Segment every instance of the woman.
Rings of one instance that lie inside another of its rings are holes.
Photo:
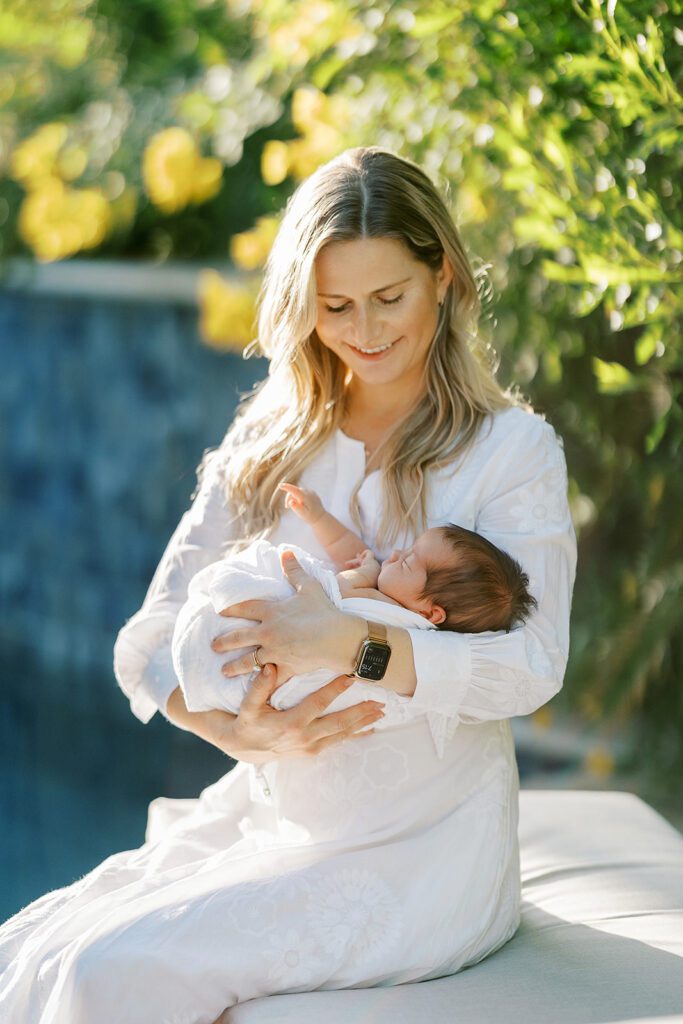
[[[514,395],[501,390],[476,343],[478,295],[474,276],[446,206],[421,169],[381,148],[350,149],[314,173],[293,195],[269,259],[261,299],[258,342],[270,361],[269,376],[242,408],[223,443],[201,468],[199,492],[168,545],[140,611],[122,628],[114,653],[117,678],[142,722],[159,711],[242,762],[193,801],[154,800],[144,846],[114,855],[78,882],[36,901],[0,929],[5,970],[0,981],[0,1017],[35,1024],[162,1024],[209,1024],[235,1002],[277,992],[398,984],[453,973],[484,958],[510,939],[518,926],[520,887],[517,836],[518,775],[508,717],[534,711],[560,689],[568,651],[568,622],[575,567],[575,540],[567,505],[565,462],[555,431]],[[383,558],[408,546],[422,529],[450,521],[477,530],[521,562],[539,606],[525,627],[506,633],[471,634],[386,628],[390,656],[379,685],[412,698],[412,714],[394,729],[366,730],[377,714],[367,703],[327,715],[325,711],[350,680],[369,623],[335,609],[295,561],[282,564],[297,593],[285,602],[246,601],[223,612],[252,619],[252,625],[213,640],[217,659],[233,647],[251,646],[253,652],[225,666],[226,675],[264,665],[237,716],[219,712],[188,713],[173,674],[169,639],[193,572],[257,536],[295,544],[325,558],[312,533],[283,505],[278,485],[284,479],[318,490],[331,510]],[[289,675],[322,667],[336,670],[339,677],[289,711],[274,711],[267,699]]]

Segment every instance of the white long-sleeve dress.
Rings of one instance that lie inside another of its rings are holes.
[[[560,690],[568,652],[568,626],[575,567],[575,538],[568,509],[566,469],[562,447],[552,427],[538,416],[513,407],[492,416],[462,463],[433,473],[428,480],[429,527],[450,521],[476,530],[521,561],[539,606],[526,625],[507,633],[465,634],[419,629],[410,632],[418,681],[412,702],[425,713],[392,728],[332,746],[317,756],[280,760],[260,770],[242,762],[193,800],[155,800],[150,806],[146,841],[140,848],[115,854],[80,880],[35,901],[0,927],[0,1020],[28,1024],[211,1024],[228,1005],[271,993],[398,984],[450,974],[483,959],[510,939],[519,925],[518,777],[508,717],[533,712]],[[140,611],[123,627],[115,648],[115,671],[137,717],[147,722],[176,686],[170,650],[174,622],[194,572],[220,557],[224,541],[235,535],[216,457],[193,504],[172,536]],[[379,473],[365,474],[364,445],[338,431],[298,481],[322,494],[331,512],[352,528],[348,499],[359,478],[364,542],[382,558],[390,553],[377,548]],[[295,543],[321,558],[325,555],[304,525],[288,510],[270,540]]]

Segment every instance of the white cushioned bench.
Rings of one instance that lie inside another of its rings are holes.
[[[258,998],[235,1006],[222,1015],[221,1024],[479,1024],[673,1024],[683,1024],[683,837],[642,799],[625,792],[522,790],[520,794],[520,836],[522,883],[522,919],[517,934],[503,948],[480,963],[447,978],[392,987],[302,993]]]

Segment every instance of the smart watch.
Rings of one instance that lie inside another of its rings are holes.
[[[368,631],[368,636],[362,643],[357,656],[352,674],[362,679],[379,680],[384,677],[391,654],[391,648],[387,641],[387,634],[385,625],[366,620]]]

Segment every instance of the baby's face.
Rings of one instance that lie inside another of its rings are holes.
[[[438,528],[432,528],[418,537],[411,547],[403,550],[396,550],[382,563],[377,585],[377,589],[411,610],[423,613],[429,610],[429,600],[419,601],[419,595],[425,586],[427,575],[427,566],[445,566],[454,558],[453,553]]]

